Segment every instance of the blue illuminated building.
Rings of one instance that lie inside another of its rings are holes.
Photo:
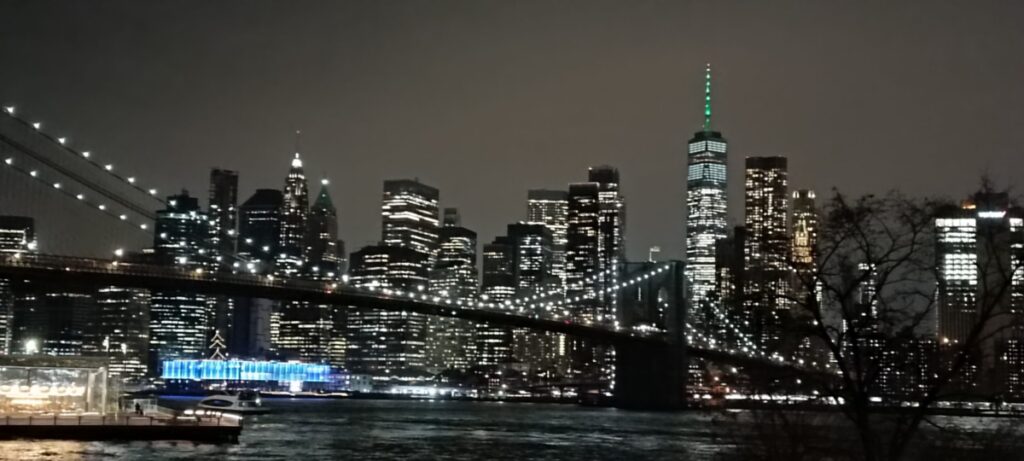
[[[170,380],[181,380],[256,381],[299,382],[325,383],[330,381],[331,370],[329,365],[319,364],[265,361],[217,360],[203,360],[181,359],[163,361],[163,371],[162,378]]]

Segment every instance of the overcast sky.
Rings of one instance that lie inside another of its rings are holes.
[[[1004,185],[1014,186],[1024,174],[1024,2],[837,2],[531,1],[239,2],[45,1],[0,0],[0,104],[15,104],[26,117],[41,120],[72,143],[166,191],[184,187],[205,200],[209,167],[239,169],[242,201],[257,187],[282,188],[294,146],[294,129],[302,129],[301,149],[312,185],[321,176],[330,177],[342,235],[352,251],[379,239],[382,180],[413,176],[440,189],[442,205],[459,207],[465,224],[487,241],[524,216],[527,188],[558,188],[585,179],[588,165],[609,164],[619,167],[628,210],[627,244],[631,258],[645,257],[648,246],[660,245],[667,256],[681,258],[686,142],[701,125],[704,62],[714,65],[714,125],[730,142],[730,207],[733,220],[742,220],[742,158],[752,155],[788,155],[791,187],[862,193],[898,188],[913,194],[965,195],[986,171]]]

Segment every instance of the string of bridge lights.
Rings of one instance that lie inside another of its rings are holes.
[[[6,157],[3,162],[4,166],[8,169],[14,171],[40,183],[56,191],[74,199],[78,202],[92,209],[99,211],[148,233],[152,233],[149,224],[144,222],[140,223],[131,221],[127,213],[118,213],[114,211],[104,203],[91,200],[86,197],[83,193],[70,191],[63,183],[56,181],[51,181],[42,177],[38,170],[23,168],[16,164],[13,157]]]
[[[115,165],[112,163],[101,163],[96,161],[90,151],[79,151],[69,146],[67,137],[57,136],[50,135],[42,130],[42,122],[29,122],[17,116],[15,106],[5,106],[2,111],[12,118],[20,122],[30,126],[39,134],[43,137],[57,144],[66,151],[80,158],[128,186],[163,204],[165,199],[159,198],[157,188],[143,188],[139,183],[135,175],[129,175],[123,176],[115,172]]]
[[[542,299],[562,293],[565,291],[581,288],[595,281],[600,277],[606,275],[610,275],[617,271],[617,267],[613,266],[609,268],[590,275],[580,282],[564,289],[562,288],[556,288],[531,295],[510,299],[509,301],[514,304],[525,304],[535,300]]]
[[[536,309],[543,306],[555,320],[561,320],[563,316],[568,316],[569,312],[565,310],[558,312],[554,308],[570,302],[576,302],[596,296],[598,292],[592,291],[582,295],[564,299],[557,302],[514,306],[508,300],[496,302],[483,300],[467,300],[460,298],[443,297],[429,294],[414,290],[405,291],[386,287],[381,289],[374,285],[370,285],[359,289],[370,292],[379,292],[388,297],[405,297],[413,300],[430,301],[437,304],[443,304],[460,308],[483,308],[496,309],[509,308],[518,312],[523,312],[528,308]],[[631,278],[625,282],[620,282],[599,291],[609,293],[635,285],[669,269],[668,264]]]

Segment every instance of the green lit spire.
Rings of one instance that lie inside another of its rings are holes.
[[[706,68],[705,91],[704,125],[704,131],[710,131],[711,123],[711,117],[712,113],[711,108],[711,67],[710,63],[707,63]]]

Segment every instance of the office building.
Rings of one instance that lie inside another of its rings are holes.
[[[425,345],[426,323],[425,316],[408,312],[352,308],[347,311],[348,321],[346,332],[347,351],[345,359],[349,372],[369,375],[378,381],[411,381],[425,376]],[[376,290],[427,291],[429,281],[425,255],[410,248],[396,246],[376,245],[362,248],[350,255],[349,282],[358,287],[372,288]]]
[[[210,331],[211,310],[206,296],[191,292],[171,290],[167,291],[154,291],[151,295],[150,324],[150,356],[148,362],[151,367],[157,366],[162,359],[179,358],[194,358],[202,355],[205,350]],[[211,231],[210,218],[200,209],[198,200],[184,191],[180,194],[168,197],[166,208],[157,212],[155,227],[153,260],[157,263],[187,270],[211,270],[214,266],[212,257],[213,249],[209,247]]]
[[[774,352],[782,338],[781,325],[789,314],[790,303],[788,299],[791,274],[788,218],[787,161],[786,157],[750,157],[746,158],[745,183],[744,302],[753,341],[761,351]]]
[[[688,143],[685,236],[686,254],[685,277],[688,285],[687,294],[690,306],[700,306],[708,301],[709,292],[714,290],[716,281],[715,266],[716,241],[727,238],[727,143],[721,133],[712,129],[711,118],[711,72],[708,64],[705,81],[704,121],[702,130],[695,133]],[[690,317],[695,328],[704,329],[712,319],[704,315]],[[699,312],[708,312],[707,308]]]

